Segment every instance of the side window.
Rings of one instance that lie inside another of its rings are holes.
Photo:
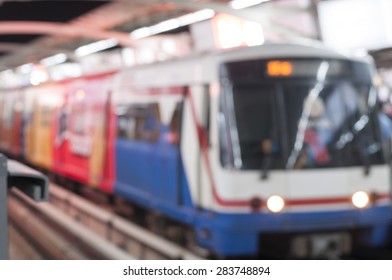
[[[133,125],[134,127],[134,124],[133,119],[131,119],[128,112],[126,112],[127,110],[128,109],[121,106],[119,106],[116,111],[117,111],[117,137],[125,139],[130,138],[128,139],[133,139],[132,133],[134,130]]]
[[[174,145],[179,145],[180,143],[181,129],[182,120],[183,104],[183,102],[181,101],[177,103],[170,122],[169,127],[168,141]]]
[[[136,141],[145,141],[154,143],[158,141],[161,123],[160,118],[159,107],[158,103],[152,103],[148,104],[134,104],[126,106],[119,106],[117,109],[117,135],[119,138],[131,140]]]

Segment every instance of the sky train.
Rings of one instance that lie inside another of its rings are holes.
[[[391,191],[389,177],[390,138],[380,122],[376,88],[373,83],[374,66],[364,59],[354,59],[321,47],[295,44],[266,44],[260,46],[206,54],[200,54],[150,65],[142,65],[115,72],[2,90],[0,94],[0,149],[34,165],[130,201],[192,230],[197,244],[219,257],[253,256],[261,252],[282,252],[301,257],[315,257],[332,248],[339,254],[347,254],[359,246],[381,246],[388,242],[391,214]]]

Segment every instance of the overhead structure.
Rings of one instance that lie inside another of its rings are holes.
[[[152,25],[193,12],[204,9],[209,9],[219,13],[229,14],[260,23],[272,39],[279,38],[309,38],[313,39],[317,37],[314,29],[293,27],[290,21],[298,21],[298,16],[309,23],[313,20],[310,16],[310,0],[300,1],[301,3],[293,3],[298,1],[278,0],[241,0],[241,4],[255,5],[250,8],[236,6],[234,0],[153,0],[75,1],[5,0],[0,3],[0,55],[0,70],[14,67],[59,53],[70,53],[79,47],[101,39],[115,38],[119,44],[126,45],[132,44],[132,39],[129,35],[133,30]],[[310,26],[313,24],[303,24],[303,26]],[[30,21],[23,23],[14,21]],[[187,27],[179,27],[180,31]]]
[[[0,22],[0,34],[36,34],[51,35],[60,36],[79,37],[83,37],[98,40],[104,40],[109,38],[113,38],[117,40],[120,45],[131,45],[131,38],[129,34],[113,31],[109,31],[75,25],[58,23],[54,23],[33,21],[6,21],[4,22]]]

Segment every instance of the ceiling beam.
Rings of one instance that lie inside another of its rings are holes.
[[[24,47],[24,44],[14,43],[6,43],[2,42],[4,43],[0,43],[0,52],[7,52],[16,51]]]
[[[180,0],[132,0],[136,3],[152,4],[161,3],[171,3],[179,7],[196,10],[205,9],[211,9],[218,13],[225,13],[242,18],[246,20],[253,21],[261,24],[263,28],[267,28],[280,35],[291,38],[297,38],[306,40],[310,40],[309,37],[297,30],[281,25],[280,23],[272,22],[271,17],[278,15],[283,16],[287,16],[310,11],[310,7],[305,8],[297,7],[279,7],[262,5],[258,8],[252,7],[252,8],[236,10],[232,8],[226,3],[218,2],[210,0],[211,1],[206,1]],[[118,1],[128,1],[126,0],[115,0]]]
[[[83,37],[90,38],[96,40],[101,40],[105,39],[114,38],[117,40],[119,45],[128,46],[132,45],[132,40],[130,37],[129,33],[118,32],[114,31],[109,31],[99,30],[91,28],[87,28],[70,24],[62,23],[43,22],[35,21],[0,21],[0,34],[36,34],[55,35],[59,35],[73,37]]]

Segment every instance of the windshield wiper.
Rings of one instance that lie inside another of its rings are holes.
[[[269,153],[264,156],[261,167],[261,179],[264,180],[268,179],[268,177],[270,169],[270,165],[271,161],[272,153]]]
[[[261,167],[261,179],[264,180],[268,179],[268,177],[271,165],[271,161],[274,147],[274,141],[270,139],[264,139],[261,144],[261,148],[263,155],[263,157]]]
[[[364,168],[364,175],[367,176],[370,174],[371,168],[371,161],[368,154],[366,150],[366,146],[362,140],[363,132],[366,128],[369,123],[369,118],[367,115],[363,115],[354,125],[351,131],[348,132],[341,135],[339,141],[337,141],[336,146],[339,150],[343,149],[347,143],[352,143],[354,150],[359,154],[359,158]]]
[[[363,140],[364,134],[363,135],[364,130],[368,127],[369,123],[369,117],[366,113],[366,115],[361,116],[357,122],[355,123],[353,127],[355,132],[353,134],[353,140],[357,143],[354,143],[355,146],[364,167],[364,175],[367,176],[371,173],[370,172],[371,165],[368,153],[365,151],[366,147],[366,145],[360,140]]]
[[[369,157],[366,151],[365,152],[365,147],[362,145],[356,145],[356,149],[359,155],[360,161],[361,159],[364,169],[364,175],[367,176],[370,174],[371,169],[371,165]]]

